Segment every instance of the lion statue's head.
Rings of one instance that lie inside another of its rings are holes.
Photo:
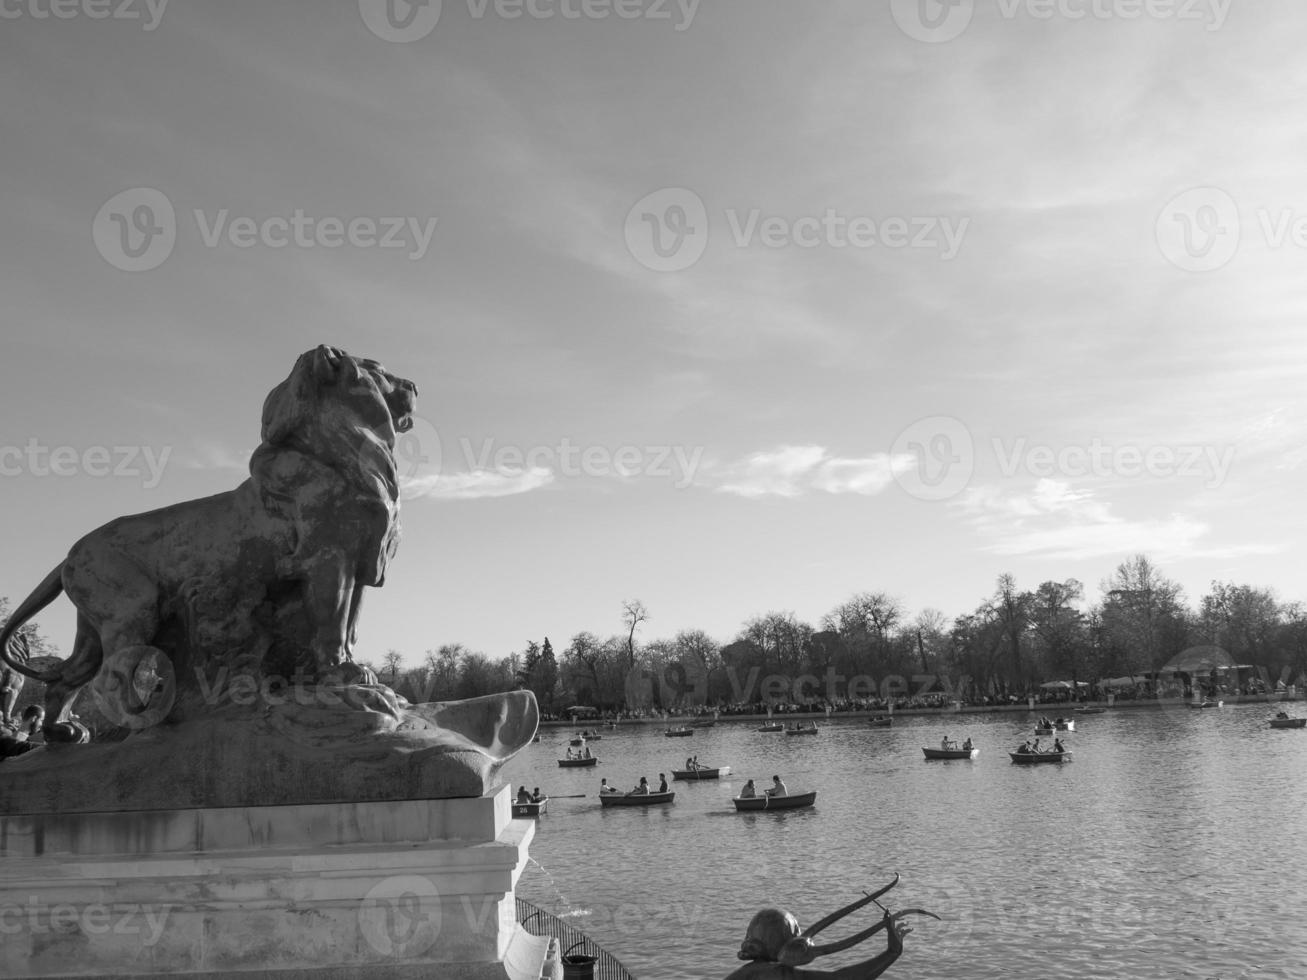
[[[410,430],[418,387],[412,382],[389,373],[376,360],[352,356],[335,347],[323,345],[300,356],[287,379],[275,387],[265,399],[262,418],[262,443],[251,464],[252,472],[268,463],[269,457],[291,450],[328,464],[356,487],[381,490],[383,496],[393,500],[399,495],[394,454],[397,434]]]

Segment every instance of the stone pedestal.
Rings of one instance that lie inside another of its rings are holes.
[[[106,977],[374,978],[537,979],[544,963],[549,940],[528,935],[516,923],[513,889],[526,861],[535,823],[511,820],[509,786],[488,795],[472,798],[105,812],[0,815],[0,975],[7,978]]]

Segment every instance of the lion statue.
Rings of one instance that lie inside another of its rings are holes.
[[[80,690],[90,682],[140,729],[162,720],[180,721],[212,708],[215,671],[308,676],[343,683],[376,681],[354,664],[351,649],[364,586],[380,587],[399,540],[399,490],[394,451],[397,435],[411,428],[417,387],[373,362],[326,345],[300,355],[289,376],[272,390],[263,405],[261,443],[249,462],[250,476],[234,490],[115,520],[85,535],[14,612],[0,633],[0,657],[9,668],[46,684],[46,742],[86,742],[90,733],[69,713]],[[77,608],[77,628],[71,656],[50,669],[34,670],[18,630],[63,592]],[[139,665],[148,662],[152,691],[139,692]]]

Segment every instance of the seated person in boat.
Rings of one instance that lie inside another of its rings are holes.
[[[1032,750],[1031,743],[1027,740],[1015,750],[1019,754],[1029,754]]]
[[[1278,719],[1288,719],[1289,715],[1283,711],[1278,711],[1275,717]]]
[[[688,771],[693,769],[693,759],[688,756],[685,762],[684,768]]]
[[[646,795],[650,792],[647,777],[642,776],[637,786],[629,793],[626,795]]]
[[[948,751],[952,746],[950,740],[946,734],[941,741],[941,750]]]
[[[516,800],[517,803],[522,804],[532,802],[526,788],[523,784],[519,789]]]
[[[1059,738],[1055,738],[1054,744],[1053,751],[1057,753],[1061,753],[1065,752],[1064,747]]]
[[[660,779],[660,784],[658,790],[659,793],[664,793],[668,792],[668,784],[664,773],[659,773]]]
[[[601,781],[600,794],[620,792],[615,788],[617,787],[610,786],[604,777]]]
[[[749,779],[740,792],[740,798],[745,799],[756,798],[756,790],[753,779]]]
[[[968,736],[965,740],[962,745],[962,750],[970,751],[974,748],[973,744],[972,739]]]
[[[593,757],[592,753],[588,745],[584,747],[580,757],[588,759]]]
[[[543,801],[544,797],[539,787],[535,787],[531,797],[531,802],[538,803]]]
[[[1030,751],[1034,753],[1040,753],[1046,751],[1041,747],[1040,738],[1036,737],[1031,747]]]
[[[570,760],[575,758],[572,750],[569,746],[566,751],[566,759]]]
[[[767,796],[788,796],[789,794],[786,786],[778,775],[773,775],[773,785],[765,791]]]

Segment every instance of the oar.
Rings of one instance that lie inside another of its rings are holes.
[[[561,795],[557,796],[551,795],[546,798],[550,799],[567,799],[586,798],[586,794],[573,794],[571,795]]]

